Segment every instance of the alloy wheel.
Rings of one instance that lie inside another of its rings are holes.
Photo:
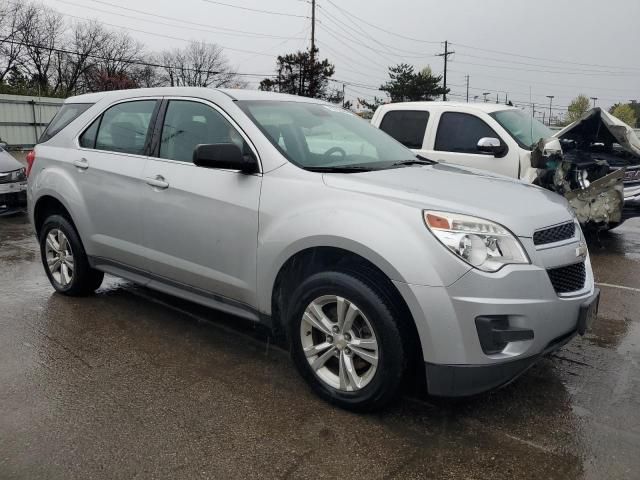
[[[68,286],[73,281],[74,267],[74,259],[72,250],[68,239],[62,230],[54,228],[48,232],[46,238],[45,251],[47,267],[53,278],[57,283],[64,287]]]
[[[334,388],[343,391],[356,391],[362,389],[371,382],[377,370],[379,358],[378,342],[371,324],[362,311],[352,302],[345,298],[334,295],[326,295],[317,298],[308,305],[304,312],[300,328],[301,344],[308,362],[316,376],[325,383]]]

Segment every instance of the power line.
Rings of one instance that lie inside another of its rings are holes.
[[[229,29],[222,27],[211,26],[208,28],[194,28],[194,25],[199,26],[203,24],[176,19],[172,19],[173,21],[185,23],[185,25],[177,25],[144,18],[136,17],[127,14],[119,13],[79,4],[68,0],[56,0],[59,2],[90,10],[109,14],[134,20],[160,25],[170,26],[176,28],[194,30],[222,35],[229,35],[250,38],[261,38],[288,39],[295,40],[299,38],[266,34],[262,34],[237,30]],[[153,17],[168,18],[163,16],[156,15],[152,15]],[[124,7],[119,7],[128,10],[134,10]],[[229,30],[228,32],[224,31],[215,31],[218,30]],[[98,0],[89,0],[93,2]],[[145,13],[136,10],[136,12]],[[108,3],[106,2],[97,2],[100,3]]]
[[[300,15],[281,12],[277,12],[273,11],[257,9],[249,7],[240,6],[226,3],[212,0],[203,0],[204,2],[243,10],[258,13],[274,15],[292,17],[309,19],[309,17],[304,15]]]
[[[102,0],[87,0],[89,1],[119,9],[136,13],[148,16],[196,26],[221,30],[246,34],[249,36],[258,36],[278,38],[283,38],[283,37],[250,31],[241,30],[213,25],[209,23],[199,23],[174,17],[151,13],[145,11],[123,6]],[[67,0],[56,0],[66,3],[72,3]],[[109,13],[116,15],[116,13],[110,12]],[[87,9],[92,7],[83,7]]]
[[[356,20],[377,30],[382,31],[390,35],[405,39],[422,43],[433,44],[442,44],[438,41],[431,41],[419,39],[414,38],[402,35],[392,31],[390,31],[362,19],[359,15],[355,15],[347,10],[340,7],[330,0],[326,1],[332,5],[332,6],[350,16]]]
[[[508,69],[509,70],[534,72],[555,74],[566,75],[596,75],[619,76],[639,76],[640,72],[636,73],[612,72],[592,73],[594,72],[573,72],[553,70],[546,70],[522,68],[512,67],[504,65],[493,65],[469,62],[464,62],[458,61],[459,64],[480,66],[490,68]]]
[[[458,55],[460,56],[485,60],[504,63],[514,64],[537,67],[558,69],[560,67],[553,65],[546,65],[524,62],[520,62],[515,60],[507,59],[502,59],[490,57],[486,57],[460,53]],[[572,72],[597,73],[604,73],[608,74],[612,73],[617,74],[628,73],[626,72],[612,72],[604,70],[595,70],[573,69],[563,69]],[[630,74],[634,75],[637,73],[627,72]]]
[[[556,63],[577,65],[579,66],[600,67],[604,68],[627,69],[640,70],[640,68],[634,67],[624,67],[608,65],[594,64],[575,62],[570,61],[566,60],[558,60],[540,57],[531,56],[502,51],[500,50],[487,49],[458,43],[454,45],[469,49],[489,52],[504,55],[517,57],[537,60],[541,60]]]

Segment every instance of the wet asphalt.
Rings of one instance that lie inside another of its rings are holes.
[[[43,272],[36,243],[25,216],[0,218],[0,479],[239,478],[404,478],[556,478],[563,479],[640,478],[640,219],[631,220],[590,247],[592,261],[602,293],[600,315],[591,332],[575,340],[504,389],[469,400],[455,402],[431,399],[420,392],[408,392],[399,403],[381,413],[362,415],[338,410],[315,397],[297,375],[285,351],[271,342],[266,331],[234,318],[159,294],[109,276],[95,297],[69,298],[54,293]]]

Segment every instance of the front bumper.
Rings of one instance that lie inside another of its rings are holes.
[[[431,287],[395,282],[396,286],[407,302],[418,330],[427,373],[427,383],[430,394],[445,396],[464,396],[482,392],[508,383],[532,365],[543,355],[567,342],[576,334],[582,305],[596,294],[589,258],[584,259],[586,274],[584,288],[570,294],[557,294],[550,281],[547,268],[570,263],[559,257],[569,253],[575,257],[576,242],[567,242],[562,247],[536,251],[532,245],[526,245],[534,265],[510,265],[495,273],[491,274],[472,269],[452,285],[445,287]],[[486,352],[481,343],[476,321],[480,317],[498,317],[506,320],[511,328],[533,332],[533,338],[510,342],[498,352]]]
[[[5,215],[25,210],[27,204],[26,189],[26,182],[16,182],[14,183],[6,183],[0,184],[0,215]]]

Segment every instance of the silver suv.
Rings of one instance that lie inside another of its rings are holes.
[[[596,315],[599,295],[581,230],[564,198],[540,188],[463,167],[439,164],[417,155],[355,115],[328,103],[311,99],[255,91],[184,88],[162,88],[90,94],[68,99],[30,159],[28,185],[29,215],[39,239],[44,269],[56,291],[69,295],[86,295],[100,287],[104,272],[266,325],[286,334],[295,364],[304,378],[320,396],[342,407],[361,410],[379,408],[395,397],[409,370],[425,375],[429,393],[440,396],[473,395],[509,383],[541,357],[585,330]]]

